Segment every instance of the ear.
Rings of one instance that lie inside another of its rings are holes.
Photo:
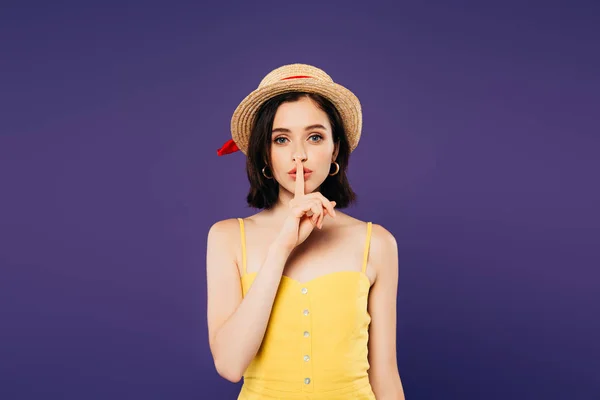
[[[339,153],[340,143],[339,139],[338,141],[336,141],[334,145],[334,149],[332,157],[332,162],[336,160]]]

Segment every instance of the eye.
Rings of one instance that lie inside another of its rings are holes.
[[[288,139],[283,136],[279,136],[273,140],[273,142],[279,144],[283,144],[284,142],[279,139],[287,140]],[[320,140],[312,140],[310,141],[317,142],[321,141],[323,140],[323,136],[320,134],[314,134],[310,136],[309,139],[311,139],[314,137],[318,138]]]

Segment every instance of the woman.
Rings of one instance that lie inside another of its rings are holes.
[[[306,64],[284,65],[269,73],[255,90],[240,103],[232,118],[232,138],[218,152],[219,156],[240,150],[247,156],[247,170],[251,188],[247,198],[249,206],[263,210],[247,218],[232,218],[216,222],[209,231],[207,247],[208,323],[210,347],[218,373],[234,383],[245,377],[239,399],[404,399],[396,358],[396,306],[398,271],[397,244],[392,234],[380,225],[358,220],[338,210],[356,201],[346,176],[349,156],[360,140],[362,117],[360,103],[353,93],[333,81],[324,71]]]

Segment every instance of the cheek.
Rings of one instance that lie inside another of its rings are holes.
[[[319,169],[324,171],[327,172],[330,167],[332,156],[331,152],[327,152],[323,151],[324,152],[318,152],[320,153],[314,155],[313,160],[313,165],[318,166]]]
[[[285,166],[286,164],[282,155],[275,151],[272,151],[270,156],[271,158],[271,165],[273,170],[278,172],[282,172],[283,169],[285,173]]]

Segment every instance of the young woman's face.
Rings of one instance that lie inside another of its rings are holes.
[[[295,157],[300,157],[304,166],[305,193],[309,193],[318,188],[327,177],[331,168],[331,164],[337,155],[337,146],[334,145],[331,127],[327,114],[319,108],[310,98],[303,97],[297,101],[284,103],[279,106],[274,119],[270,151],[272,163],[271,168],[273,176],[283,188],[294,194],[295,182],[295,175],[291,175],[289,171],[295,168]],[[313,172],[307,173],[307,169]]]

